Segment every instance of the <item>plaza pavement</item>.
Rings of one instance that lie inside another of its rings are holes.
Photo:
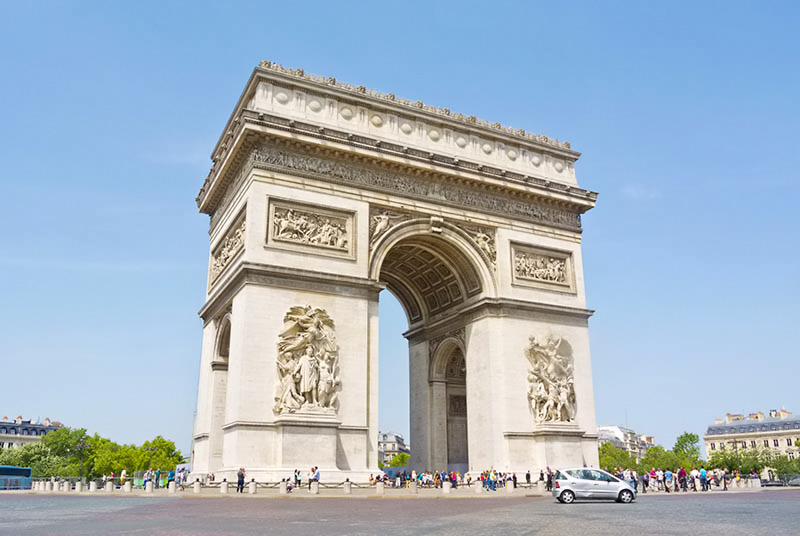
[[[329,535],[394,534],[403,535],[436,534],[465,536],[473,533],[551,535],[635,535],[722,534],[726,536],[755,535],[799,535],[800,527],[797,517],[800,490],[787,488],[758,491],[743,490],[724,492],[640,495],[633,504],[585,502],[568,505],[558,504],[551,496],[532,495],[526,490],[477,494],[468,490],[443,496],[440,490],[422,490],[418,496],[389,492],[377,499],[367,491],[347,497],[338,490],[327,490],[316,496],[304,492],[288,495],[260,493],[254,496],[203,492],[198,495],[186,492],[169,495],[159,490],[152,494],[0,492],[0,535],[39,536],[52,534],[61,536],[113,534],[138,535],[162,534],[170,536],[197,535],[287,535],[322,534]]]

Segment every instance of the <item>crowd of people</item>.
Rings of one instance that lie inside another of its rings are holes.
[[[703,465],[699,469],[695,467],[688,471],[683,467],[672,470],[668,468],[663,470],[659,468],[648,471],[644,471],[641,475],[632,469],[617,468],[613,470],[605,470],[618,478],[629,482],[637,492],[645,493],[649,491],[678,492],[706,492],[711,490],[712,485],[723,490],[727,490],[730,482],[734,480],[738,481],[743,477],[739,471],[730,471],[723,469],[707,470]],[[759,478],[759,474],[755,473],[748,476],[752,478]]]
[[[484,470],[475,478],[469,473],[463,474],[457,471],[426,471],[422,472],[412,471],[402,471],[396,474],[390,475],[383,473],[376,475],[370,475],[369,483],[373,485],[379,482],[383,482],[393,487],[408,488],[412,482],[416,482],[419,488],[440,488],[448,482],[454,490],[460,486],[470,487],[474,484],[490,491],[495,491],[499,488],[504,488],[508,486],[515,488],[519,486],[531,487],[534,482],[531,472],[527,472],[524,477],[524,484],[515,472],[503,472],[495,470]],[[552,483],[552,471],[548,468],[539,472],[538,480],[543,482],[548,481]]]

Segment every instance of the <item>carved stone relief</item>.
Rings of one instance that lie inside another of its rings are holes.
[[[237,255],[241,251],[244,249],[245,240],[246,220],[243,212],[237,221],[231,228],[222,241],[217,247],[212,255],[210,270],[210,281],[212,285],[228,265]]]
[[[530,283],[540,286],[555,288],[563,290],[574,290],[571,256],[568,252],[564,252],[524,246],[512,243],[513,267],[513,274],[515,282]]]
[[[466,395],[450,395],[448,398],[448,414],[452,416],[466,416],[467,412]]]
[[[274,412],[280,414],[301,412],[335,413],[339,406],[338,394],[341,384],[340,377],[338,347],[335,336],[334,323],[325,310],[308,306],[296,306],[291,308],[284,318],[284,325],[278,344],[277,368],[279,381],[276,385]]]
[[[379,238],[391,229],[398,224],[411,218],[409,214],[399,212],[388,209],[374,207],[370,207],[370,248],[372,248]]]
[[[353,250],[352,245],[353,226],[351,214],[323,207],[310,206],[281,201],[270,201],[270,219],[268,237],[268,242],[273,245],[277,243],[292,244],[333,253],[351,254]]]
[[[322,180],[359,187],[366,186],[377,190],[403,194],[413,197],[427,200],[434,199],[456,205],[464,206],[494,213],[505,214],[535,222],[547,223],[579,231],[581,226],[579,214],[544,204],[490,193],[479,189],[462,186],[428,178],[422,179],[403,174],[369,168],[353,164],[289,151],[266,146],[259,146],[253,150],[251,158],[256,166],[270,168],[289,169],[300,175],[317,175]]]
[[[479,251],[489,260],[492,267],[496,267],[496,260],[497,256],[494,230],[489,228],[479,226],[459,225],[469,236]]]
[[[529,345],[524,352],[529,362],[528,379],[529,386],[527,395],[529,404],[535,423],[539,424],[551,422],[572,422],[576,415],[576,400],[574,386],[574,360],[570,345],[561,338],[545,337],[541,340],[532,335],[529,340]]]

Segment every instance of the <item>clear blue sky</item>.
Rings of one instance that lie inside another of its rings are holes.
[[[590,322],[597,423],[627,425],[669,447],[684,429],[702,435],[707,425],[725,413],[785,407],[800,413],[797,303],[800,296],[800,240],[794,226],[800,164],[800,5],[795,2],[391,2],[194,2],[3,2],[0,24],[0,184],[4,205],[0,218],[0,341],[0,416],[50,417],[122,442],[141,442],[161,433],[189,452],[199,366],[202,306],[207,266],[207,216],[198,213],[193,200],[210,166],[210,153],[254,65],[264,59],[572,142],[583,155],[576,168],[580,185],[600,193],[597,208],[585,216],[584,251],[588,306],[598,311]],[[381,318],[381,428],[408,434],[405,319],[394,301],[384,297]]]

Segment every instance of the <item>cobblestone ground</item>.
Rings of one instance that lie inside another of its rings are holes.
[[[205,496],[158,497],[12,493],[0,493],[0,535],[97,535],[104,534],[149,535],[310,535],[436,534],[464,536],[469,533],[578,536],[645,534],[669,535],[702,534],[734,536],[745,535],[800,535],[800,490],[770,490],[762,492],[660,495],[640,496],[634,504],[594,503],[559,504],[550,497],[528,497],[521,495],[484,497],[467,496],[388,497],[380,498],[294,495],[289,497]]]

